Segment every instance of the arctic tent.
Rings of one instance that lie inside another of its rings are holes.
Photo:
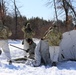
[[[76,60],[76,30],[72,30],[67,32],[66,32],[62,34],[62,39],[60,43],[60,47],[59,56],[59,61],[68,60]]]
[[[58,62],[59,53],[60,49],[59,51],[60,47],[58,46],[49,46],[50,57],[51,63],[54,62]]]

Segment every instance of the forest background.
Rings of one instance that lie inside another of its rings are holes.
[[[3,25],[8,26],[11,30],[13,34],[11,37],[8,38],[13,39],[23,39],[23,32],[21,30],[22,26],[26,24],[26,22],[29,22],[30,23],[32,28],[35,33],[34,39],[35,38],[42,38],[47,30],[55,24],[57,25],[59,32],[63,32],[62,33],[68,30],[68,29],[71,30],[72,30],[75,24],[76,18],[76,14],[74,5],[75,0],[46,0],[48,1],[47,4],[48,5],[52,5],[54,7],[55,11],[55,19],[53,20],[45,20],[42,18],[37,17],[33,17],[29,19],[28,20],[26,16],[22,16],[16,4],[15,0],[13,1],[14,7],[12,12],[11,10],[11,14],[8,9],[10,8],[7,6],[7,2],[3,0],[0,0],[0,20],[2,20],[3,24]],[[63,14],[65,15],[65,19],[63,20],[59,20],[58,18],[58,14]],[[58,9],[60,12],[58,13]]]

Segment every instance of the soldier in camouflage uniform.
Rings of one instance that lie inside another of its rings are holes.
[[[33,37],[35,34],[32,29],[30,23],[28,23],[22,27],[22,31],[24,32],[24,39],[27,38],[33,38]]]
[[[45,39],[44,41],[41,37],[41,39],[37,45],[35,49],[35,60],[32,62],[33,66],[37,67],[43,64],[43,65],[48,66],[49,64],[49,67],[51,63],[50,60],[49,47],[49,45]]]
[[[29,49],[29,45],[26,40],[28,38],[32,39],[35,34],[32,29],[30,25],[30,23],[26,23],[22,28],[22,30],[24,34],[24,38],[23,42],[24,44],[24,48],[25,50]],[[24,57],[28,56],[27,55],[26,50],[24,53]]]
[[[28,49],[25,51],[29,53],[29,57],[27,58],[34,59],[35,53],[34,54],[35,50],[36,44],[32,39],[29,38],[25,40],[27,41],[29,45],[29,49]]]
[[[58,47],[61,40],[61,32],[58,31],[58,28],[55,24],[54,26],[50,28],[48,32],[43,38],[46,39],[51,47],[49,50],[50,50],[50,55],[52,63],[52,66],[56,66],[56,62],[58,62],[58,52],[56,51],[60,51],[55,49],[60,49]],[[56,56],[56,54],[57,54],[57,55]]]
[[[44,39],[48,39],[47,40],[50,46],[59,46],[59,45],[61,38],[61,32],[58,31],[57,26],[53,26],[51,30],[49,30],[49,33],[44,36]]]
[[[10,64],[12,63],[11,59],[10,52],[8,44],[8,37],[12,35],[12,33],[9,29],[9,28],[3,25],[1,21],[0,22],[0,48],[2,48],[6,56],[8,61],[9,61],[9,65]]]

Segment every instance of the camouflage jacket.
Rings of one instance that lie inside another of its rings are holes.
[[[36,34],[31,30],[28,30],[24,25],[21,30],[22,30],[24,34],[24,38],[34,38],[32,37]]]
[[[50,46],[58,46],[61,40],[61,36],[62,36],[61,32],[58,32],[58,30],[54,28],[50,30],[49,33],[43,38],[47,40]]]
[[[30,46],[29,44],[28,54],[29,52],[29,58],[34,59],[35,52],[34,54],[35,51],[36,43],[33,42]]]
[[[8,27],[4,26],[2,27],[0,27],[0,39],[8,39],[8,37],[12,35],[12,33]]]

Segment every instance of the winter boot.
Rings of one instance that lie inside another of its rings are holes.
[[[9,65],[13,64],[12,63],[11,59],[9,62]]]
[[[53,61],[52,66],[57,66],[56,62],[54,62]]]
[[[0,49],[0,54],[1,56],[2,52]]]

